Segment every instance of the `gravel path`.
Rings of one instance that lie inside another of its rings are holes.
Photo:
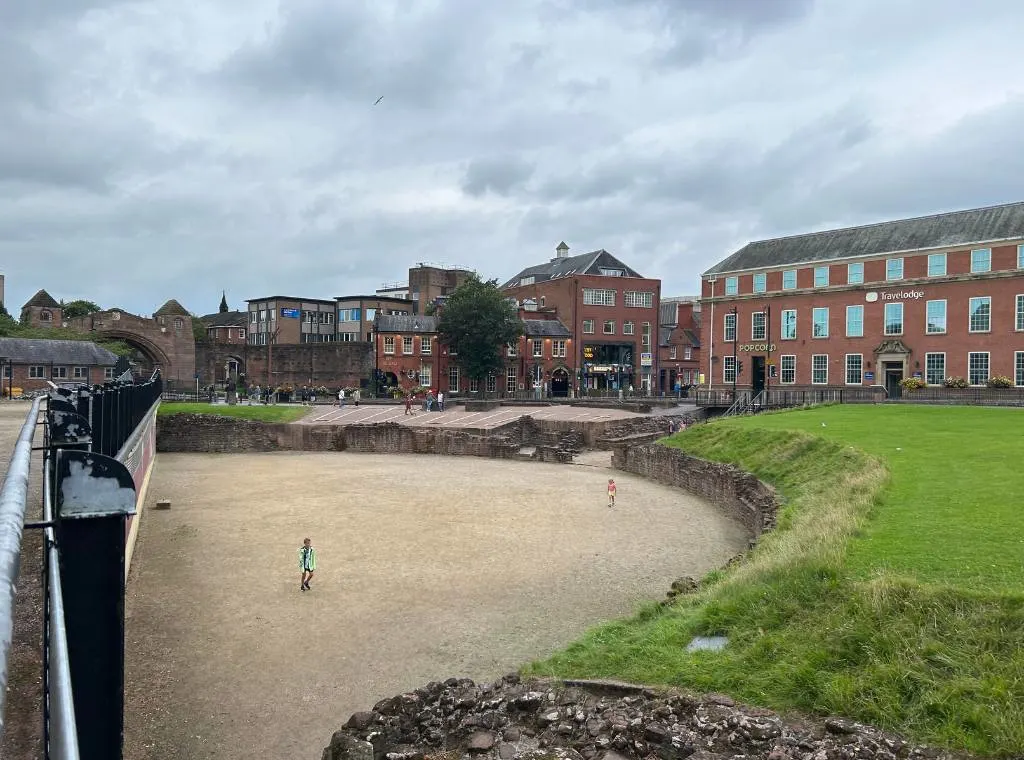
[[[744,531],[713,508],[679,492],[619,472],[619,506],[609,511],[604,498],[608,469],[469,458],[330,453],[158,456],[127,595],[127,758],[205,758],[314,758],[349,714],[394,693],[449,676],[494,677],[566,644],[592,624],[631,612],[643,600],[662,597],[674,577],[699,574],[722,563],[746,545]],[[298,590],[297,549],[307,534],[318,550],[320,566],[309,593]],[[151,509],[157,499],[174,502],[169,512]]]

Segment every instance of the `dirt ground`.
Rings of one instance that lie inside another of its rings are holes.
[[[332,734],[352,713],[386,696],[451,676],[492,678],[563,646],[592,624],[631,612],[641,600],[662,598],[673,578],[701,574],[744,548],[744,530],[713,508],[674,490],[617,472],[619,505],[607,508],[604,490],[610,471],[601,467],[512,462],[486,459],[332,453],[278,453],[244,455],[161,454],[157,460],[128,588],[126,758],[164,760],[171,758],[317,758]],[[311,537],[320,561],[311,592],[300,592],[297,550],[305,536]],[[171,500],[171,510],[153,510],[155,500]]]

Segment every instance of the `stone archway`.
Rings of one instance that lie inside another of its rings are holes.
[[[119,330],[96,330],[96,338],[122,341],[137,350],[137,356],[133,358],[133,363],[137,365],[141,374],[151,374],[153,370],[159,369],[163,375],[171,365],[171,361],[167,354],[151,341],[142,336]]]

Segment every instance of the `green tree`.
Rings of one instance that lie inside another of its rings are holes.
[[[517,314],[517,308],[499,288],[496,280],[484,281],[473,274],[451,294],[441,311],[438,328],[441,339],[458,352],[458,361],[461,368],[471,379],[482,380],[489,374],[501,372],[504,367],[506,345],[516,341],[523,334],[524,326]]]
[[[102,310],[97,304],[91,301],[82,299],[78,299],[66,303],[62,303],[62,314],[65,319],[79,317],[100,311]]]

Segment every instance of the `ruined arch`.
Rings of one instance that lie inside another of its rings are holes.
[[[140,352],[146,361],[139,363],[145,375],[158,367],[163,375],[168,371],[172,364],[170,357],[158,346],[148,338],[140,334],[119,329],[99,329],[94,331],[97,338],[122,341]]]

